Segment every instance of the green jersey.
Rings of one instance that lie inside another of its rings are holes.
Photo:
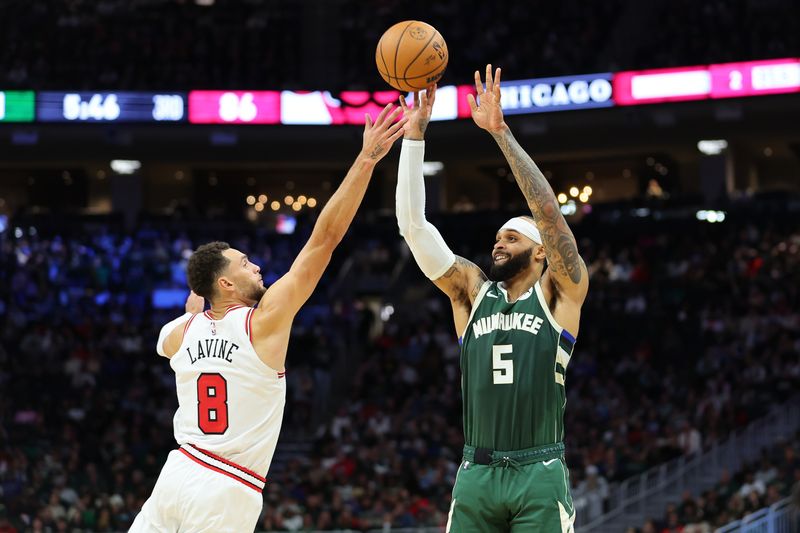
[[[563,416],[566,401],[565,375],[575,341],[574,337],[555,322],[548,308],[539,281],[515,302],[510,304],[502,284],[486,281],[474,303],[472,313],[462,339],[461,360],[465,443],[471,446],[503,451],[511,451],[562,442],[564,437]]]

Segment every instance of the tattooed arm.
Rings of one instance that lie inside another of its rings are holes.
[[[582,304],[588,290],[588,273],[584,263],[578,252],[575,239],[561,212],[553,191],[546,179],[532,159],[521,147],[504,121],[500,103],[500,68],[496,71],[493,79],[491,65],[487,65],[485,92],[479,73],[475,72],[476,89],[480,100],[479,105],[472,95],[468,96],[473,118],[478,126],[488,131],[499,145],[511,168],[516,180],[526,199],[541,234],[549,267],[545,275],[555,285],[554,289],[579,305]]]
[[[433,281],[438,288],[448,295],[451,301],[456,331],[459,337],[467,327],[473,303],[484,283],[488,278],[478,266],[463,257],[455,256],[455,263],[440,277]]]

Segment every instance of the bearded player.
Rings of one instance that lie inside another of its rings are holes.
[[[219,241],[199,246],[188,262],[188,281],[193,292],[186,303],[187,314],[164,326],[158,339],[157,352],[168,359],[175,373],[179,406],[174,418],[174,432],[179,448],[170,453],[152,493],[131,527],[132,532],[253,532],[262,508],[262,491],[278,439],[283,413],[286,389],[284,365],[292,322],[300,307],[311,295],[361,203],[377,162],[385,156],[394,142],[402,136],[405,119],[395,123],[401,109],[388,104],[373,123],[367,115],[362,149],[343,181],[320,214],[310,238],[286,274],[267,289],[263,283],[259,268],[245,254]],[[204,299],[210,302],[210,310],[203,312]]]
[[[574,512],[564,455],[565,376],[579,326],[580,311],[588,290],[588,272],[578,253],[575,238],[562,215],[552,189],[529,155],[521,148],[504,121],[500,103],[500,68],[493,77],[490,64],[487,68],[485,91],[478,72],[474,73],[478,100],[469,95],[473,121],[493,136],[509,164],[533,215],[512,218],[497,231],[489,278],[471,261],[454,255],[435,228],[425,219],[423,174],[424,136],[435,97],[435,86],[416,98],[414,109],[400,99],[407,120],[400,158],[396,196],[398,225],[422,272],[451,299],[456,330],[460,340],[465,447],[452,495],[446,530],[460,533],[513,532],[574,532]]]

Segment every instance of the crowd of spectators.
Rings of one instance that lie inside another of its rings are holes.
[[[589,507],[593,516],[602,512],[609,485],[680,454],[691,455],[790,397],[800,384],[800,229],[796,217],[779,221],[763,214],[712,225],[694,220],[613,225],[590,223],[575,228],[591,277],[591,290],[583,311],[581,332],[567,376],[566,447],[576,505]],[[208,236],[149,228],[130,234],[103,227],[69,235],[33,235],[29,228],[1,233],[0,300],[0,491],[7,520],[20,530],[124,530],[150,492],[167,452],[174,447],[170,421],[175,407],[174,380],[167,364],[156,357],[152,347],[160,323],[180,311],[153,309],[150,290],[185,284],[182,269],[189,251]],[[320,290],[295,330],[288,359],[289,397],[283,440],[299,426],[316,430],[308,453],[272,466],[260,526],[263,530],[360,529],[385,526],[441,526],[446,520],[452,484],[462,448],[459,357],[448,301],[419,273],[412,261],[385,292],[382,311],[373,313],[365,297],[327,302]],[[485,265],[495,229],[507,214],[445,216],[435,222],[458,253]],[[304,236],[262,236],[243,226],[229,240],[265,267],[265,282],[284,272]],[[393,229],[378,237],[373,223],[366,238],[357,228],[347,248],[359,251],[357,271],[385,275],[406,248]],[[348,373],[350,380],[341,399],[327,393],[325,368],[335,365],[338,346],[356,342],[364,356]],[[337,413],[320,425],[310,426],[319,387],[325,405],[338,405]],[[344,268],[340,257],[325,278]]]
[[[745,60],[797,56],[800,49],[800,9],[790,0],[655,1],[643,7],[626,0],[595,2],[572,0],[559,2],[502,0],[491,2],[444,0],[432,3],[419,0],[384,0],[368,2],[357,0],[237,0],[227,1],[201,0],[10,0],[0,4],[0,88],[128,90],[245,89],[305,89],[386,88],[375,69],[374,50],[383,31],[400,20],[421,19],[433,24],[445,37],[451,54],[446,83],[470,83],[473,70],[488,62],[504,67],[510,79]]]
[[[630,528],[626,533],[709,533],[733,521],[779,502],[791,492],[800,490],[800,460],[798,446],[800,435],[795,434],[791,441],[782,443],[770,450],[764,450],[759,462],[746,466],[739,472],[733,475],[725,469],[717,486],[698,495],[693,495],[690,490],[684,494],[679,504],[670,504],[662,520],[648,520],[641,529]]]

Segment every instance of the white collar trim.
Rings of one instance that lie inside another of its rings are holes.
[[[522,301],[528,299],[532,295],[534,287],[532,286],[515,301]],[[505,287],[505,282],[499,282],[498,285],[499,290],[503,293],[506,302],[510,304],[507,291]]]

